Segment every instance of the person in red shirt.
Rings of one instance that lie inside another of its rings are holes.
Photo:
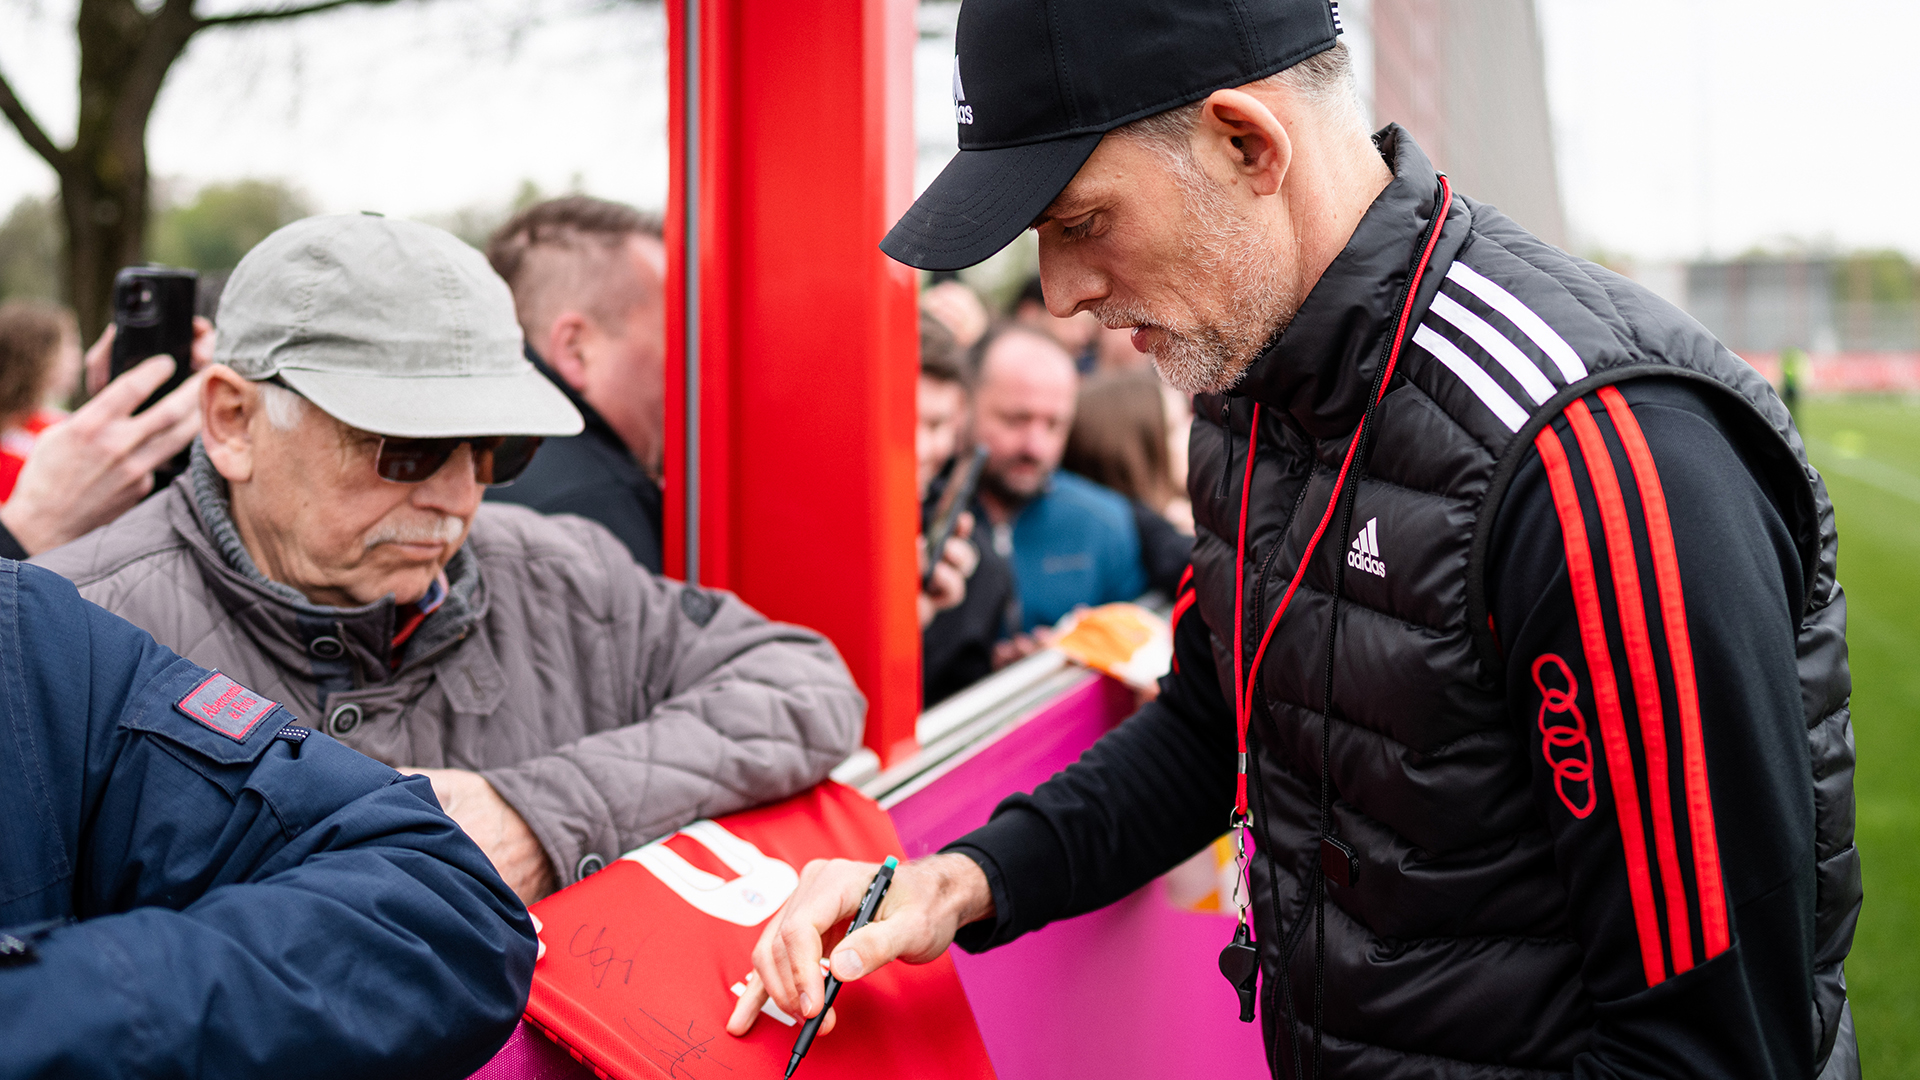
[[[74,390],[81,363],[78,329],[70,313],[58,306],[38,301],[13,301],[0,306],[0,504],[10,498],[21,470],[38,436],[65,415],[54,405]]]
[[[166,356],[152,357],[110,380],[111,325],[81,359],[71,313],[41,302],[17,301],[0,306],[0,495],[0,558],[23,559],[59,546],[119,517],[153,490],[153,469],[185,448],[199,431],[199,378],[190,379],[151,408],[135,412],[173,373],[174,361]],[[212,357],[213,327],[207,319],[195,318],[192,363],[197,371]],[[71,393],[84,367],[90,399],[69,416],[47,406]]]

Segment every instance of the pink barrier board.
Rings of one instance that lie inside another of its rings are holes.
[[[1227,1078],[1268,1075],[1259,1025],[1238,1022],[1238,997],[1217,970],[1217,956],[1234,929],[1231,917],[1182,911],[1167,900],[1164,881],[1155,881],[1111,907],[1047,927],[1000,949],[976,956],[953,949],[953,957],[1000,1080],[1090,1077],[1118,1080],[1195,1076]],[[1030,790],[1067,765],[1136,707],[1132,690],[1101,676],[1072,690],[932,784],[892,807],[896,827],[910,856],[928,854],[982,823],[1005,794]]]
[[[1232,934],[1233,921],[1226,916],[1185,911],[1167,900],[1165,881],[1156,881],[1108,908],[1053,925],[979,957],[955,949],[952,955],[999,1080],[1056,1080],[1063,1077],[1143,1080],[1182,1076],[1259,1077],[1268,1075],[1258,1025],[1238,1023],[1238,999],[1216,968],[1216,955]],[[1133,692],[1110,678],[1091,676],[936,780],[893,807],[891,814],[909,857],[927,854],[985,822],[998,801],[1010,792],[1030,790],[1073,761],[1136,707]],[[497,1057],[475,1075],[476,1080],[591,1080],[593,1073],[523,1023]]]

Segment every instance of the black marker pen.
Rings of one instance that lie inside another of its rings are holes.
[[[805,1022],[794,1046],[785,1076],[790,1078],[809,1049],[828,1010],[833,1005],[841,983],[829,973],[825,981],[824,1003],[819,1013]],[[889,886],[898,863],[896,858],[889,856],[885,860],[867,889],[857,914],[847,933],[851,934],[870,923]]]

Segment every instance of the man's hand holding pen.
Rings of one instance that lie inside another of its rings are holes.
[[[855,916],[879,864],[841,860],[815,860],[804,867],[796,891],[770,921],[752,953],[754,971],[726,1026],[731,1035],[746,1035],[767,999],[789,1014],[808,1020],[818,1012],[826,990],[822,958],[831,946],[831,972],[840,982],[853,982],[895,959],[924,964],[944,953],[961,927],[995,913],[986,877],[974,860],[962,854],[935,854],[900,866],[872,923],[843,938],[830,941]],[[829,1009],[820,1030],[823,1035],[835,1027],[834,1011]]]

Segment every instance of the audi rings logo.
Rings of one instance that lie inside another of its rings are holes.
[[[1542,754],[1553,771],[1556,794],[1575,818],[1584,819],[1592,813],[1596,799],[1593,772],[1592,748],[1584,717],[1577,705],[1578,685],[1569,666],[1558,655],[1547,653],[1537,658],[1532,667],[1532,677],[1543,698],[1536,722],[1543,737]],[[1564,689],[1547,687],[1542,677],[1543,668],[1552,664],[1566,684]],[[1548,714],[1570,719],[1549,725]],[[1585,795],[1583,800],[1576,805],[1575,794]]]

